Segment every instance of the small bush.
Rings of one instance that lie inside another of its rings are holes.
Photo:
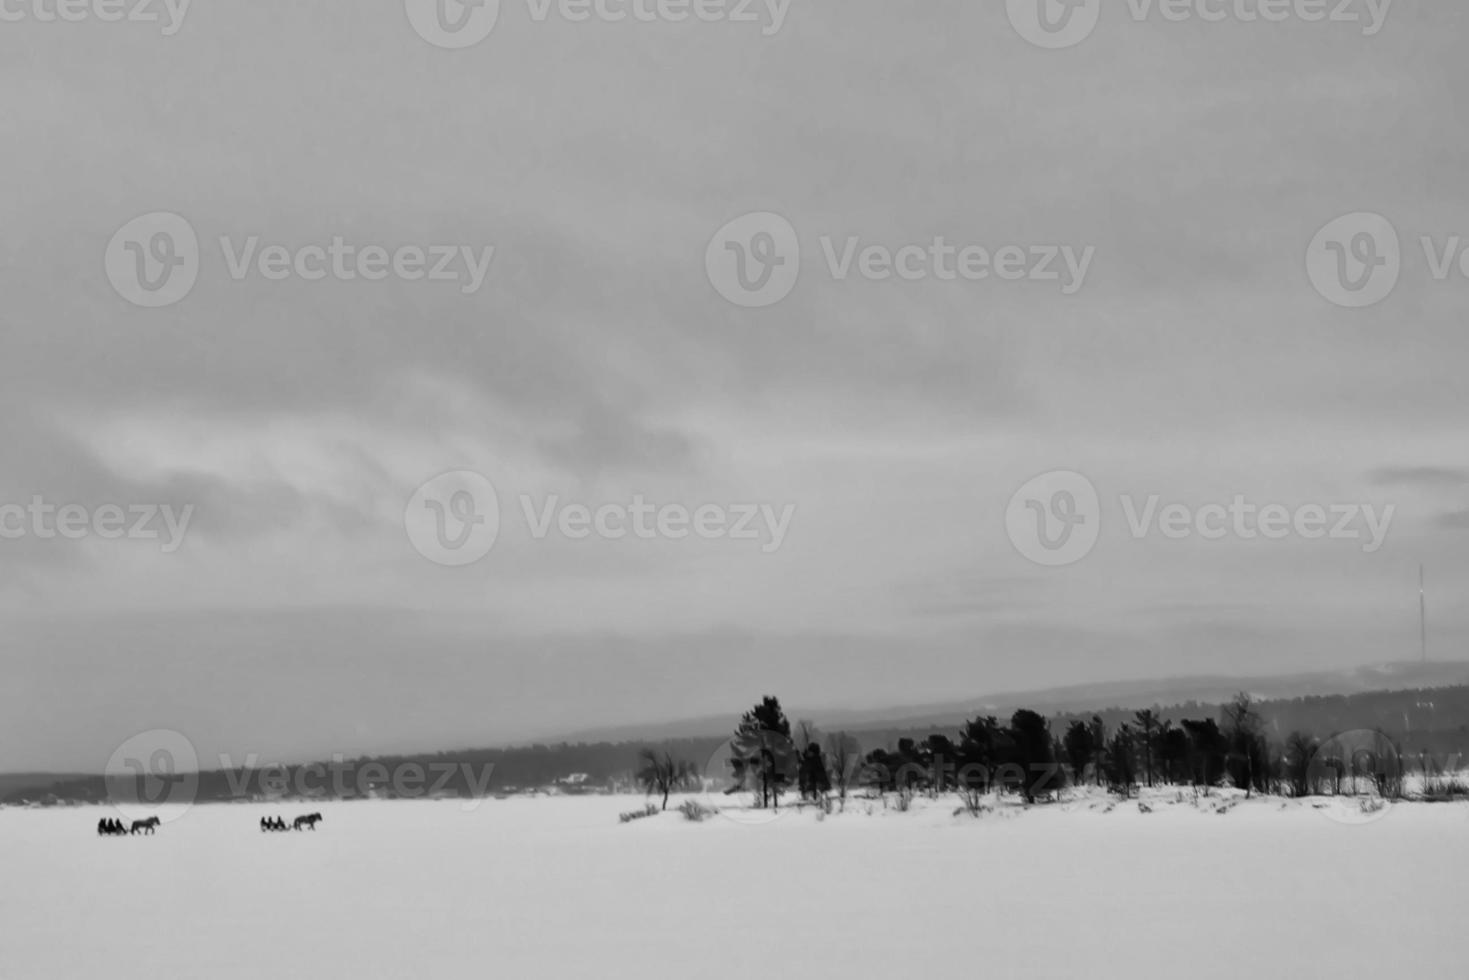
[[[984,795],[976,789],[966,789],[959,793],[962,806],[955,810],[955,817],[966,812],[971,816],[979,817],[993,808],[983,803]]]
[[[1460,778],[1452,777],[1435,779],[1431,777],[1426,782],[1421,795],[1425,802],[1442,802],[1451,801],[1463,797],[1469,797],[1469,784]]]
[[[620,822],[625,823],[648,817],[656,816],[660,811],[656,805],[649,803],[643,810],[626,812],[620,814]]]
[[[1364,798],[1360,800],[1360,806],[1361,812],[1365,815],[1375,814],[1388,806],[1388,801],[1380,798]]]
[[[695,800],[689,799],[680,804],[679,811],[688,820],[694,822],[700,822],[717,813],[716,809],[704,805]]]

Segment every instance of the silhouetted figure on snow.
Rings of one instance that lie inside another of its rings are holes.
[[[118,836],[127,835],[129,831],[127,827],[122,821],[115,818],[102,818],[98,824],[98,834],[105,836]],[[159,818],[153,817],[146,821],[140,821],[136,823],[157,825]]]

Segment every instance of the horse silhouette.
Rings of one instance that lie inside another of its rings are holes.
[[[300,830],[304,827],[313,831],[316,829],[316,824],[324,819],[319,812],[302,816],[298,816],[293,822],[292,829],[296,830]]]
[[[135,835],[141,832],[150,835],[154,833],[157,827],[161,825],[160,817],[152,816],[143,820],[134,820],[128,833],[131,835]]]

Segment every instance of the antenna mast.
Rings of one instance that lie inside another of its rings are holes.
[[[1427,665],[1426,616],[1426,601],[1424,583],[1424,567],[1420,562],[1420,637],[1421,655],[1423,664]]]

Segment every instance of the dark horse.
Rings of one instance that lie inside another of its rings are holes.
[[[130,835],[135,835],[141,832],[150,835],[154,833],[157,827],[161,825],[160,817],[152,816],[143,820],[136,820],[132,822],[129,832]]]
[[[293,827],[294,830],[299,830],[304,827],[314,831],[317,823],[323,820],[322,815],[318,812],[294,818]]]

